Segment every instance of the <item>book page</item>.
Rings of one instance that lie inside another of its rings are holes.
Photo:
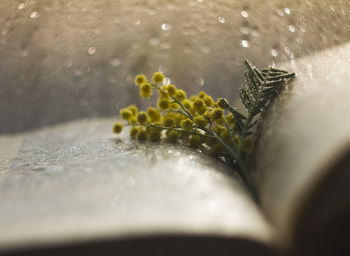
[[[127,130],[120,136],[112,134],[113,119],[101,119],[92,121],[77,121],[11,137],[1,136],[1,151],[12,148],[12,155],[1,155],[7,159],[7,164],[2,164],[0,170],[0,252],[31,248],[38,248],[112,239],[120,240],[164,236],[214,237],[231,240],[230,245],[234,239],[252,241],[245,248],[256,248],[268,245],[272,242],[272,231],[238,177],[230,174],[230,170],[218,161],[186,147],[167,143],[141,143],[129,140]]]
[[[335,166],[350,149],[350,88],[349,84],[350,78],[350,43],[320,52],[313,55],[296,60],[284,68],[297,74],[295,81],[285,89],[273,105],[264,125],[261,138],[258,144],[257,155],[257,170],[255,174],[261,198],[262,207],[269,217],[281,229],[281,235],[286,235],[285,241],[291,238],[295,229],[304,229],[297,224],[302,214],[310,204],[310,199],[319,188],[321,183],[327,182]],[[346,201],[349,207],[349,189],[346,193],[338,193],[338,197]],[[322,202],[329,207],[334,204],[333,200],[327,199]],[[337,208],[330,208],[327,212],[335,212]],[[323,225],[330,221],[324,218]]]

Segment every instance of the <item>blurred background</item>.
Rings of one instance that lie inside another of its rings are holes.
[[[345,43],[350,40],[350,2],[343,0],[281,0],[244,1],[214,0],[117,0],[82,1],[60,0],[30,0],[26,1],[2,0],[0,4],[0,133],[16,133],[70,120],[106,116],[118,116],[118,109],[132,102],[136,102],[142,108],[137,89],[133,84],[133,77],[139,73],[144,73],[150,77],[153,72],[159,70],[165,73],[171,82],[191,93],[195,93],[204,90],[216,97],[224,95],[233,101],[237,96],[237,89],[243,79],[243,60],[250,59],[256,66],[278,65],[284,62],[293,62],[295,58],[313,53],[329,47]]]

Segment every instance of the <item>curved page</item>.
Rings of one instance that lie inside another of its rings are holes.
[[[264,244],[271,243],[271,231],[238,177],[229,174],[229,170],[219,162],[187,148],[163,143],[140,143],[128,140],[128,130],[120,136],[113,135],[111,131],[113,120],[80,121],[61,125],[13,137],[1,137],[1,150],[13,147],[12,152],[2,156],[0,175],[0,252],[31,248],[40,248],[113,239],[119,240],[169,236],[185,236],[198,237],[205,236],[247,240]]]
[[[350,104],[350,88],[349,84],[350,76],[350,44],[344,44],[343,46],[318,53],[292,62],[287,69],[295,72],[297,77],[290,87],[286,89],[275,103],[269,114],[264,127],[257,151],[257,167],[256,178],[261,196],[262,205],[264,209],[281,230],[281,234],[291,236],[295,229],[303,230],[304,227],[298,227],[298,222],[302,216],[302,211],[313,210],[305,208],[311,207],[310,200],[319,189],[322,183],[326,183],[335,165],[350,148],[350,120],[349,116]],[[323,208],[329,208],[328,213],[338,211],[333,205],[344,205],[344,203],[337,203],[333,200],[325,199]],[[344,193],[344,185],[339,194],[338,200],[346,201],[349,207],[350,201],[348,195],[349,189]],[[317,216],[326,212],[314,212],[313,219]],[[324,217],[323,224],[332,221]],[[320,243],[315,246],[319,247]]]

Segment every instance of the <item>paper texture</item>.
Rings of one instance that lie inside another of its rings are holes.
[[[256,180],[258,184],[263,209],[281,230],[281,234],[291,235],[292,230],[296,227],[297,217],[308,199],[320,182],[328,175],[331,168],[350,147],[350,120],[349,116],[350,104],[350,88],[349,84],[350,76],[350,43],[339,47],[318,53],[298,60],[283,68],[296,72],[297,76],[294,82],[285,90],[276,101],[267,118],[258,147],[257,154],[258,158],[257,163]]]
[[[3,151],[11,145],[18,145],[18,138],[23,138],[23,143],[11,164],[7,166],[2,165],[0,172],[0,250],[30,246],[54,245],[108,238],[127,238],[169,234],[208,235],[221,237],[246,238],[264,243],[271,243],[271,230],[237,176],[229,175],[226,167],[214,159],[184,147],[160,143],[141,143],[129,141],[127,130],[120,136],[113,135],[111,129],[114,120],[80,121],[40,130],[13,138],[1,138],[8,142],[0,145]]]

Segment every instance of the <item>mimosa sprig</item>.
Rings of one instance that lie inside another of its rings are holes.
[[[212,155],[222,160],[233,168],[242,178],[250,190],[254,198],[258,198],[251,176],[247,168],[247,155],[254,145],[256,129],[261,120],[261,115],[268,107],[281,90],[296,74],[273,68],[259,70],[248,61],[245,61],[246,69],[244,73],[245,83],[241,85],[239,92],[240,98],[246,109],[246,114],[235,108],[224,98],[220,98],[216,101],[209,95],[202,91],[198,94],[188,98],[184,90],[178,88],[174,85],[163,85],[164,74],[157,72],[153,73],[152,81],[148,81],[145,75],[138,75],[135,79],[135,85],[139,87],[140,97],[149,98],[154,91],[158,92],[157,107],[150,107],[145,111],[139,111],[135,105],[131,105],[126,108],[120,110],[120,116],[126,123],[116,122],[112,130],[116,133],[120,133],[125,125],[131,126],[130,131],[131,139],[159,141],[163,138],[173,143],[177,142],[187,144],[191,147],[204,149]]]

